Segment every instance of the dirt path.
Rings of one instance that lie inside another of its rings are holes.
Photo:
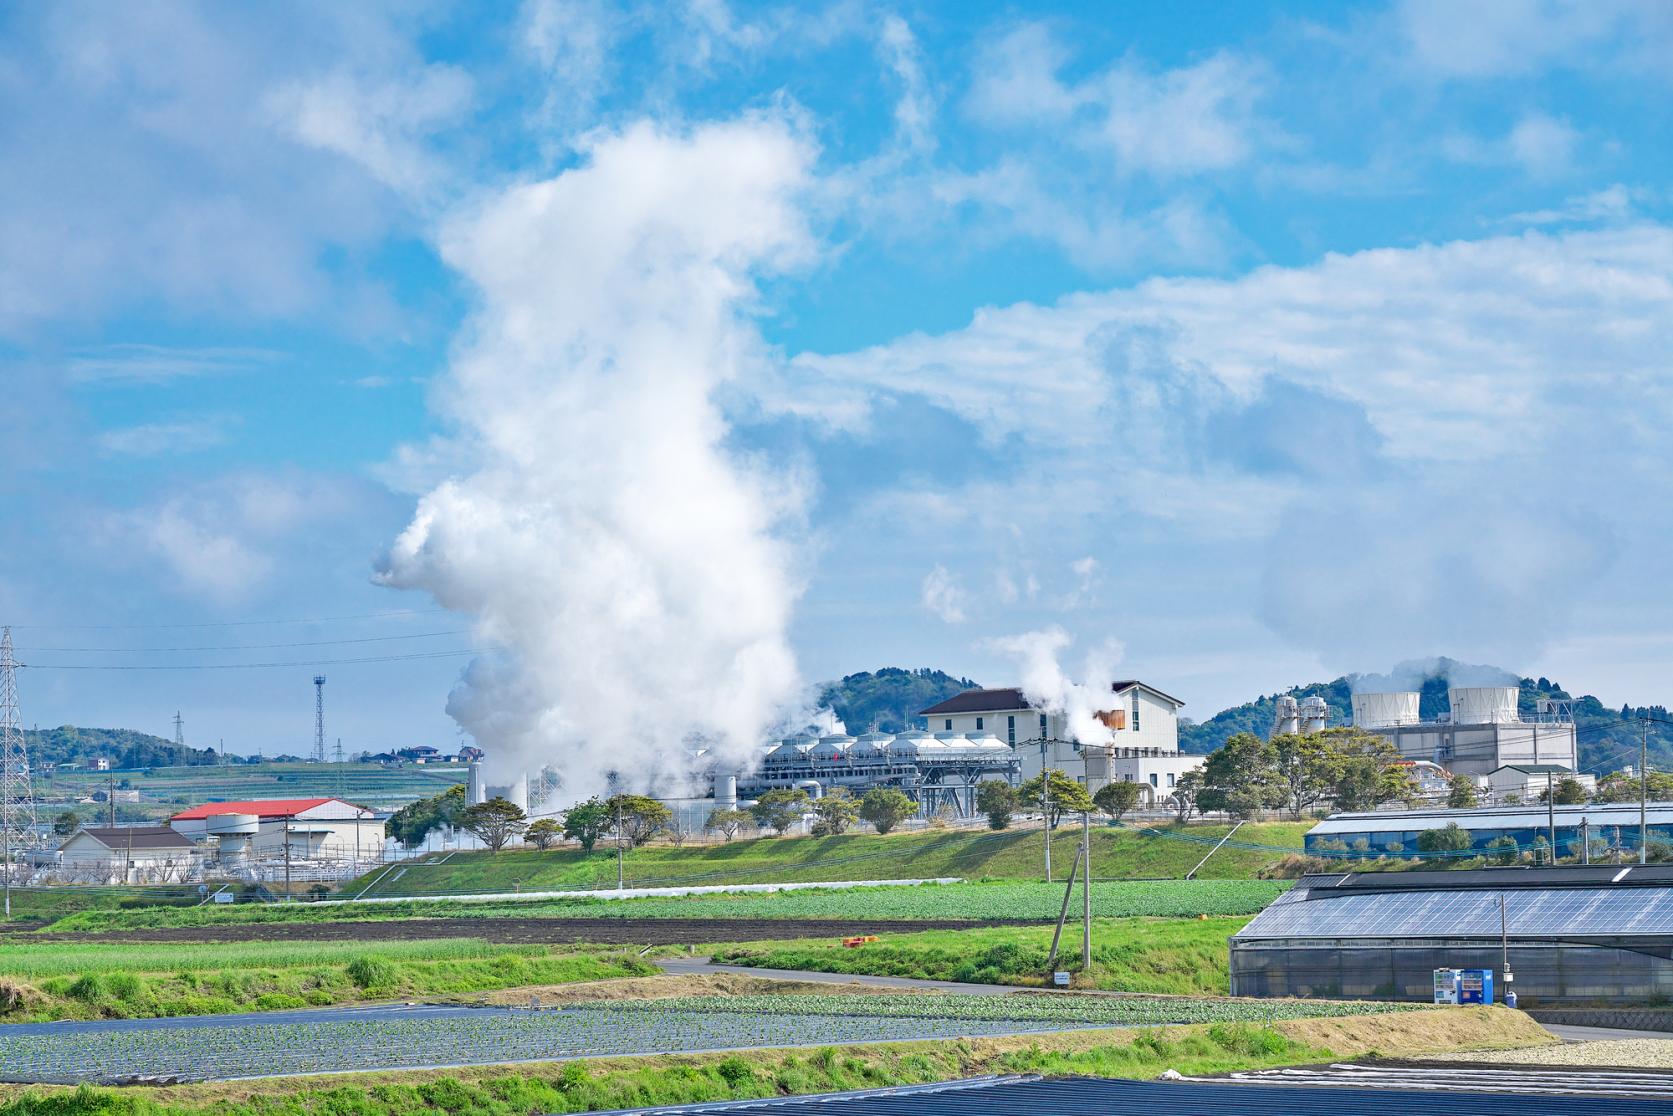
[[[862,935],[1024,924],[1020,921],[968,921],[946,920],[876,921],[818,919],[638,919],[614,918],[448,918],[322,922],[284,922],[146,929],[93,933],[30,934],[27,941],[106,942],[382,941],[469,937],[507,944],[555,944],[578,943],[640,945],[696,944],[802,938],[835,938]]]

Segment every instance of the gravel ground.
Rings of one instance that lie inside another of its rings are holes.
[[[1644,1068],[1673,1068],[1673,1039],[1631,1039],[1594,1041],[1542,1046],[1515,1050],[1487,1051],[1447,1055],[1443,1060],[1449,1062],[1475,1062],[1499,1064],[1525,1064],[1559,1066],[1598,1066]]]

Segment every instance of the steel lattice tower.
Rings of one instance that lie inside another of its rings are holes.
[[[184,747],[185,741],[183,733],[183,719],[178,709],[174,719],[174,725],[175,731],[174,742],[177,747]]]
[[[5,904],[8,915],[10,910],[9,894],[15,857],[35,847],[39,840],[36,813],[26,746],[20,720],[16,682],[16,664],[10,628],[0,629],[0,850],[0,874],[4,875],[7,891]]]
[[[323,764],[326,760],[325,731],[323,695],[323,688],[327,678],[323,675],[316,675],[313,680],[316,690],[316,715],[314,749],[314,761]]]

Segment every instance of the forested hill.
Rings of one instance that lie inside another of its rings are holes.
[[[175,746],[172,740],[132,730],[77,727],[67,725],[52,729],[26,730],[24,734],[31,765],[77,763],[89,766],[95,758],[108,758],[115,769],[212,764],[216,762],[214,750]]]
[[[859,735],[876,727],[878,731],[894,733],[919,726],[918,711],[964,690],[975,688],[978,684],[967,678],[957,678],[942,671],[923,668],[915,670],[887,667],[874,672],[852,674],[826,686],[819,696],[820,705],[832,708],[851,734]]]
[[[1448,709],[1447,690],[1455,678],[1460,685],[1517,685],[1520,690],[1519,706],[1523,714],[1532,716],[1543,697],[1574,701],[1581,769],[1601,774],[1635,762],[1643,726],[1639,718],[1650,716],[1649,745],[1651,766],[1663,770],[1673,768],[1673,725],[1657,722],[1672,720],[1661,706],[1607,708],[1593,696],[1574,697],[1559,684],[1546,678],[1520,678],[1499,668],[1467,664],[1444,658],[1422,664],[1403,664],[1386,676],[1352,675],[1295,687],[1283,692],[1300,699],[1316,695],[1323,698],[1329,707],[1331,725],[1351,725],[1351,697],[1356,685],[1363,689],[1389,690],[1417,688],[1420,693],[1420,715],[1427,720]],[[1199,724],[1180,720],[1180,746],[1183,751],[1202,753],[1211,752],[1236,733],[1246,731],[1265,737],[1272,730],[1278,692],[1224,711]]]

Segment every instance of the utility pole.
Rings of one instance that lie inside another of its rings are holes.
[[[1647,748],[1648,716],[1646,715],[1641,721],[1640,802],[1640,830],[1639,861],[1641,865],[1647,863]]]
[[[1091,966],[1091,924],[1092,912],[1090,890],[1091,874],[1091,842],[1090,813],[1082,812],[1083,857],[1085,868],[1082,879],[1083,907],[1083,933],[1081,970],[1084,978],[1089,974]]]
[[[1554,814],[1555,796],[1554,791],[1553,772],[1547,771],[1547,784],[1548,826],[1550,845],[1551,864],[1555,867],[1558,851]]]
[[[1508,938],[1505,894],[1501,892],[1499,899],[1501,922],[1501,974],[1507,989],[1512,978],[1508,960]]]
[[[38,841],[37,819],[25,739],[21,728],[16,683],[17,663],[14,656],[10,626],[0,629],[0,874],[3,878],[5,915],[11,914],[11,892],[14,856],[19,852],[27,853]]]
[[[116,824],[116,819],[114,793],[114,776],[107,776],[107,804],[108,826],[113,829]]]
[[[615,823],[618,857],[618,891],[625,890],[624,873],[624,855],[622,825],[622,804],[618,794],[616,804]]]
[[[1051,841],[1052,833],[1050,799],[1050,768],[1048,764],[1048,753],[1049,741],[1043,736],[1039,744],[1042,763],[1042,790],[1043,820],[1045,837],[1044,858],[1046,882],[1051,883],[1053,876],[1051,854]]]
[[[285,893],[284,901],[289,902],[291,897],[291,847],[289,836],[290,817],[287,813],[282,820],[282,830],[284,849]]]
[[[1589,838],[1589,819],[1583,817],[1579,828],[1580,832],[1582,863],[1586,865],[1591,864]]]

